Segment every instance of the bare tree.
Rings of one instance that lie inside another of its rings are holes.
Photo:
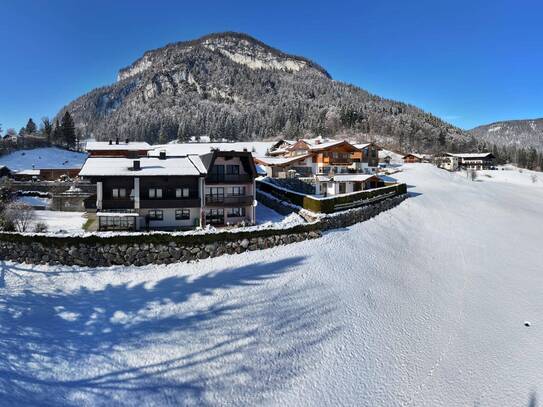
[[[17,201],[8,204],[4,211],[4,216],[6,220],[12,222],[18,232],[23,232],[27,231],[30,227],[30,225],[35,216],[34,209],[29,205],[23,202]]]
[[[476,170],[474,169],[469,169],[468,172],[468,177],[471,181],[475,181],[477,179],[478,175]]]

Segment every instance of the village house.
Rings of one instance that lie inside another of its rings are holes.
[[[449,153],[450,156],[458,158],[458,167],[462,169],[482,170],[494,168],[495,164],[495,157],[492,153],[486,152],[481,153],[454,153],[456,154]]]
[[[434,157],[434,162],[437,167],[450,171],[457,171],[459,168],[459,158],[455,156],[448,153],[439,154]]]
[[[256,164],[265,171],[267,176],[276,179],[297,179],[313,186],[317,195],[333,195],[358,191],[369,188],[378,184],[378,177],[371,177],[378,165],[378,147],[372,143],[368,143],[356,145],[344,140],[334,140],[319,138],[313,139],[301,139],[294,141],[281,140],[272,147],[268,156],[262,157],[255,157]]]
[[[152,150],[152,146],[145,142],[138,142],[127,139],[123,142],[117,138],[116,140],[87,142],[85,148],[90,157],[121,157],[134,158],[147,156],[149,151]]]
[[[119,156],[114,157],[92,156],[87,159],[79,174],[81,178],[96,184],[96,200],[90,200],[87,209],[96,212],[99,230],[145,230],[149,229],[182,230],[210,224],[219,226],[240,224],[253,224],[255,220],[255,194],[254,181],[256,173],[250,152],[214,152],[200,156],[194,155],[170,157],[163,150],[158,156],[130,158]]]
[[[427,157],[421,154],[411,153],[410,153],[403,156],[403,162],[407,164],[416,163],[428,162],[428,161]]]

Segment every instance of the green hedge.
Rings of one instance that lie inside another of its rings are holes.
[[[0,241],[5,241],[17,243],[39,243],[46,247],[64,247],[68,245],[77,245],[81,244],[96,245],[118,245],[127,244],[125,245],[148,243],[146,244],[166,245],[172,242],[179,246],[191,246],[219,242],[274,236],[280,236],[315,231],[321,229],[319,223],[312,223],[298,225],[285,229],[266,229],[249,231],[210,233],[198,235],[183,235],[177,236],[170,233],[142,233],[135,235],[101,236],[97,235],[81,236],[55,236],[23,235],[16,233],[12,233],[0,232]]]
[[[325,199],[317,199],[310,196],[284,190],[265,182],[257,181],[258,188],[263,191],[271,194],[281,199],[290,201],[292,203],[314,212],[328,213],[332,213],[336,211],[335,206],[339,205],[351,203],[361,200],[369,199],[394,192],[394,196],[407,193],[407,188],[406,184],[390,183],[385,187],[374,189],[361,191],[341,196],[333,197]]]

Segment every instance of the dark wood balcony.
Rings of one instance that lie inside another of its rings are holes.
[[[195,208],[200,207],[200,199],[191,198],[187,199],[180,198],[178,199],[144,199],[140,200],[140,208],[144,208],[146,209],[153,208]]]
[[[210,173],[206,178],[206,184],[230,183],[234,184],[241,183],[251,183],[253,180],[252,176],[248,174],[216,174]]]
[[[133,209],[134,207],[134,201],[130,199],[126,198],[124,199],[106,199],[102,201],[102,209]]]
[[[225,196],[215,195],[206,195],[205,200],[206,206],[213,207],[227,207],[248,206],[253,204],[254,197],[249,195],[237,196],[233,196],[229,195]]]

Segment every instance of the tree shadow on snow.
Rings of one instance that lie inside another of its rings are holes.
[[[258,290],[242,288],[261,285],[303,262],[303,257],[293,257],[273,262],[264,262],[212,272],[191,279],[187,275],[166,277],[155,284],[133,284],[108,285],[95,291],[82,287],[74,292],[59,291],[41,292],[35,289],[12,293],[6,288],[0,294],[0,398],[6,405],[65,406],[86,404],[99,405],[210,405],[220,403],[257,404],[316,362],[314,348],[337,333],[338,329],[331,317],[334,306],[333,298],[323,295],[323,288],[309,285],[299,288],[269,286]],[[15,265],[3,264],[1,274],[12,273],[18,278],[31,278],[36,269],[27,270]],[[230,290],[227,295],[215,296],[217,290]],[[62,273],[60,267],[51,273]]]

